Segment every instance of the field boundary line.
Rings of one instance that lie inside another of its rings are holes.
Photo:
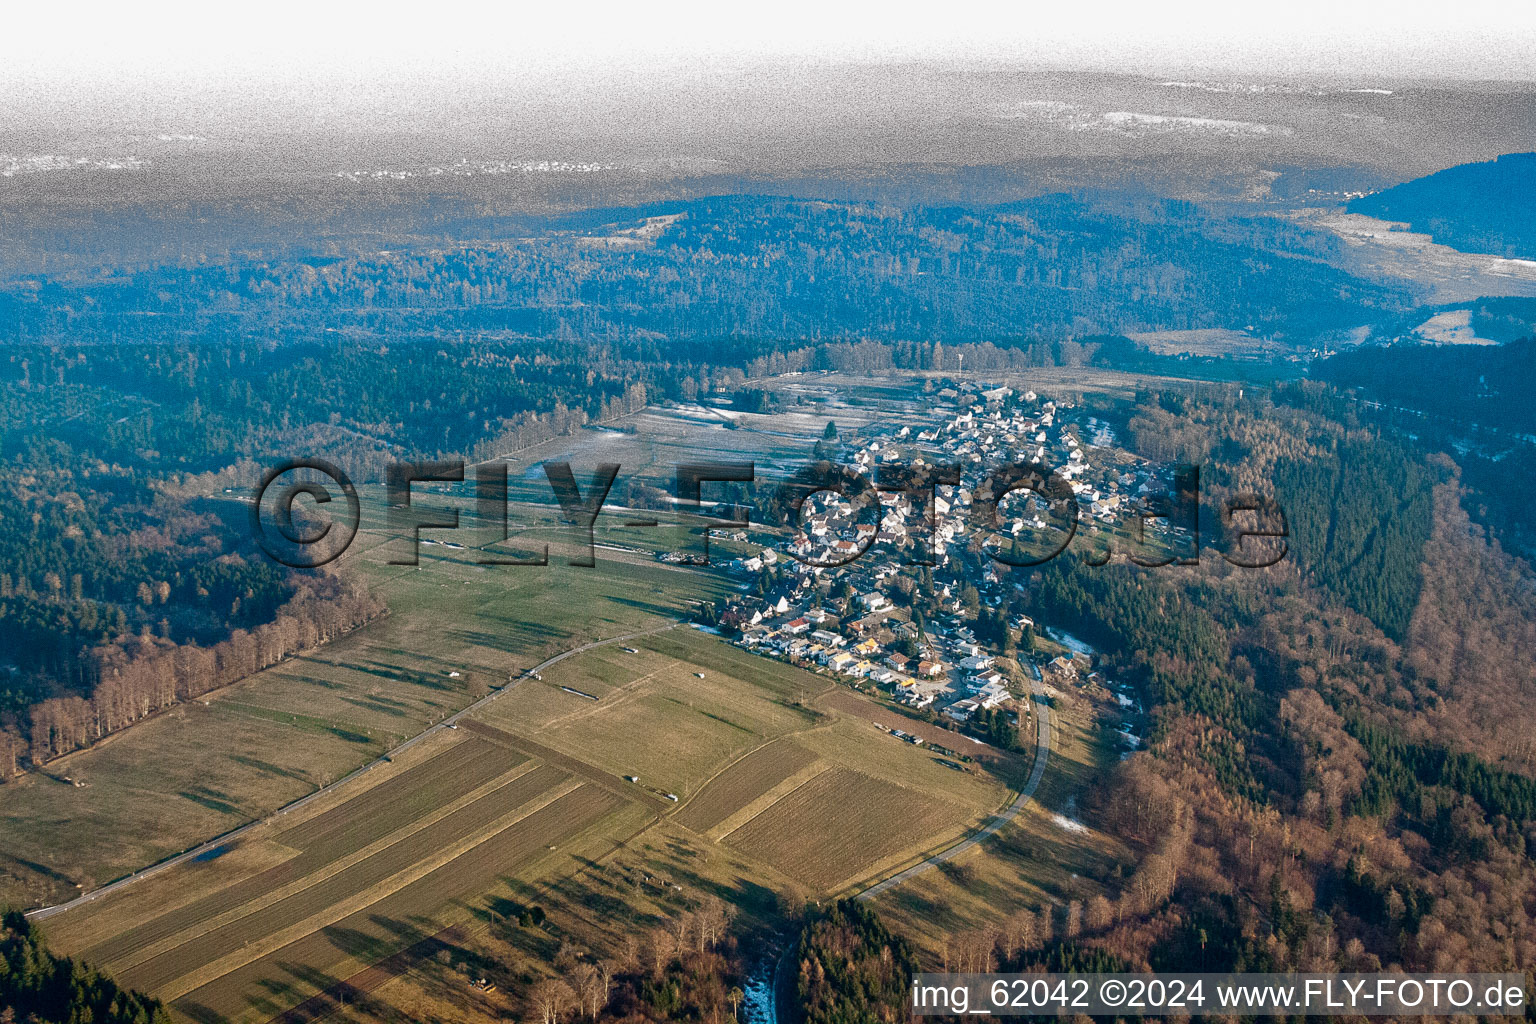
[[[176,865],[195,859],[248,834],[261,826],[292,813],[393,760],[429,737],[456,727],[457,720],[490,703],[525,679],[564,659],[594,648],[669,631],[684,624],[684,620],[676,620],[666,625],[588,642],[547,658],[504,685],[403,742],[379,757],[362,765],[327,785],[321,787],[273,811],[264,817],[253,820],[76,897],[66,902],[27,911],[25,916],[32,920],[42,920],[76,907],[85,905],[146,878],[156,875]]]
[[[861,901],[866,901],[958,856],[996,834],[1017,817],[1033,798],[1045,773],[1051,752],[1055,716],[1051,715],[1043,680],[1036,679],[1032,688],[1033,701],[1036,707],[1036,756],[1029,778],[1007,809],[992,815],[990,820],[968,837],[904,870],[873,884],[854,897]]]
[[[436,933],[420,940],[306,998],[303,1002],[270,1018],[266,1024],[307,1024],[324,1019],[346,1004],[335,997],[344,994],[355,1002],[359,996],[365,996],[416,967],[438,950],[462,942],[465,937],[464,929],[457,925],[450,925]]]
[[[730,825],[725,831],[719,832],[715,842],[724,843],[730,836],[785,799],[826,772],[841,765],[815,754],[816,760],[782,780],[772,788],[728,816],[705,834],[714,833],[723,826]]]
[[[134,951],[132,961],[123,956],[107,963],[115,972],[128,969],[178,947],[190,940],[248,916],[321,883],[356,864],[437,823],[450,814],[520,778],[539,767],[535,761],[527,760],[437,809],[340,858],[326,862],[314,871],[245,903],[200,921],[193,927]]]
[[[310,996],[303,1002],[270,1018],[265,1024],[305,1024],[325,1018],[341,1007],[334,995],[343,992],[353,996],[369,994],[401,976],[419,964],[444,943],[461,943],[471,935],[485,934],[491,927],[491,922],[471,919],[450,924],[438,932],[369,966],[363,967]],[[610,849],[592,858],[592,864],[603,864],[659,820],[652,817],[620,839],[612,839]],[[535,893],[546,894],[551,891],[548,882],[530,882]],[[581,867],[577,873],[588,871],[590,867]]]
[[[700,783],[697,790],[681,805],[680,810],[685,809],[697,799],[709,785],[730,769],[760,751],[775,743],[782,741],[788,742],[790,738],[799,733],[787,733],[768,738],[758,745],[749,749],[730,761]]]
[[[560,783],[540,793],[530,801],[489,824],[481,832],[435,851],[431,857],[416,861],[407,868],[346,899],[283,929],[247,943],[239,949],[175,979],[171,983],[156,990],[156,998],[170,1002],[308,935],[312,934],[378,902],[474,849],[581,786],[579,781],[568,777]]]
[[[660,672],[684,663],[679,659],[674,658],[669,663],[619,686],[610,688],[609,692],[601,695],[594,701],[579,706],[542,724],[541,728],[547,730],[557,729],[571,722],[578,722],[592,716],[626,704],[642,696],[635,692]],[[557,687],[562,684],[546,683],[547,686]]]
[[[526,737],[471,718],[463,723],[465,729],[506,746],[521,753],[566,770],[628,801],[639,801],[660,815],[671,809],[674,805],[635,784],[629,783],[579,758]]]

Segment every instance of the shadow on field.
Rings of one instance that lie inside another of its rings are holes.
[[[199,786],[189,790],[183,790],[179,795],[206,808],[228,815],[241,816],[243,813],[239,807],[230,801],[229,794],[203,786]]]
[[[483,630],[455,629],[447,631],[447,636],[475,646],[511,654],[526,653],[530,647],[535,647],[550,641],[567,641],[573,635],[569,632],[540,624],[503,619],[507,627],[505,631],[491,632]]]
[[[376,660],[360,660],[348,663],[347,667],[356,671],[392,681],[422,686],[439,691],[451,691],[455,689],[442,680],[417,670],[408,670]]]
[[[367,745],[375,742],[369,735],[339,726],[332,726],[327,731],[348,742]]]
[[[176,1001],[174,1005],[178,1012],[187,1017],[198,1024],[221,1024],[226,1018],[203,1004],[193,1001],[184,999]]]
[[[232,761],[265,773],[307,783],[311,780],[305,773],[273,764],[264,760],[244,755],[232,754],[228,756]]]
[[[655,616],[665,618],[676,617],[681,609],[675,605],[664,605],[632,598],[618,597],[611,597],[608,599],[614,603],[634,608]]]
[[[372,697],[359,698],[348,696],[340,698],[345,702],[364,710],[399,718],[409,717],[409,712],[398,705],[398,701],[387,703]]]

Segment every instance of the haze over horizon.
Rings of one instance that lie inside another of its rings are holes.
[[[738,8],[726,13],[696,1],[633,9],[615,4],[546,5],[520,9],[478,4],[460,6],[455,17],[428,19],[402,5],[275,5],[256,17],[173,2],[135,6],[35,7],[16,13],[0,51],[0,83],[10,98],[10,126],[74,118],[84,124],[202,112],[262,126],[315,123],[433,124],[445,116],[516,104],[581,106],[678,89],[726,92],[774,79],[790,91],[802,81],[893,63],[1025,72],[1111,71],[1124,74],[1213,76],[1222,83],[1338,82],[1369,86],[1369,79],[1511,82],[1536,81],[1536,6],[1479,0],[1450,7],[1431,3],[1334,5],[1314,0],[1273,11],[1201,0],[1154,8],[1116,1],[1083,7],[965,3],[938,11],[918,4],[825,6],[800,1],[767,9]]]

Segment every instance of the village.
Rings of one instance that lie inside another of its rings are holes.
[[[1046,504],[1024,492],[998,504],[998,530],[983,536],[972,516],[974,493],[963,483],[933,488],[931,517],[924,498],[905,491],[879,490],[877,523],[867,504],[825,491],[806,503],[799,528],[779,543],[731,561],[730,570],[746,579],[744,593],[713,612],[719,630],[744,648],[837,677],[858,689],[878,692],[916,712],[995,744],[1010,745],[1031,714],[1028,690],[1102,689],[1129,711],[1136,703],[1130,689],[1102,677],[1091,648],[1053,624],[1040,625],[1012,607],[1017,583],[997,552],[1050,531]],[[1144,526],[1148,535],[1160,531],[1175,544],[1188,539],[1150,514],[1148,497],[1167,492],[1168,469],[1119,449],[1111,425],[1030,391],[963,381],[944,385],[933,397],[955,410],[918,430],[911,423],[863,436],[846,447],[852,471],[870,478],[884,465],[959,465],[978,480],[1000,463],[1032,462],[1052,467],[1068,482],[1079,504],[1079,544]],[[1140,743],[1129,729],[1121,734],[1128,749]]]

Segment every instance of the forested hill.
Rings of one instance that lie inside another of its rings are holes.
[[[1503,155],[1493,161],[1460,165],[1351,201],[1349,211],[1393,221],[1407,222],[1414,231],[1431,234],[1436,241],[1467,252],[1490,253],[1510,258],[1536,259],[1536,206],[1530,199],[1536,192],[1536,152]]]
[[[1463,483],[1472,492],[1468,507],[1474,520],[1491,531],[1507,549],[1536,561],[1536,511],[1529,499],[1527,482],[1536,475],[1536,448],[1528,440],[1536,434],[1536,339],[1529,338],[1495,346],[1434,346],[1404,343],[1352,349],[1313,364],[1312,376],[1382,405],[1379,415],[1396,420],[1428,449],[1458,450]]]
[[[1049,339],[1124,331],[1228,327],[1289,339],[1304,348],[1406,305],[1403,293],[1334,269],[1339,241],[1274,218],[1226,216],[1182,202],[1057,195],[991,208],[906,208],[761,197],[721,197],[557,218],[515,238],[466,238],[459,245],[426,249],[381,248],[322,260],[251,260],[213,266],[108,269],[89,278],[10,281],[0,285],[0,337],[23,341],[220,340],[235,337],[282,339],[489,333],[618,341],[748,337],[764,339]]]
[[[1362,389],[1369,398],[1420,411],[1435,418],[1528,434],[1536,434],[1536,340],[1529,338],[1498,346],[1440,346],[1409,344],[1364,347],[1342,352],[1313,365],[1312,376],[1344,388]]]

